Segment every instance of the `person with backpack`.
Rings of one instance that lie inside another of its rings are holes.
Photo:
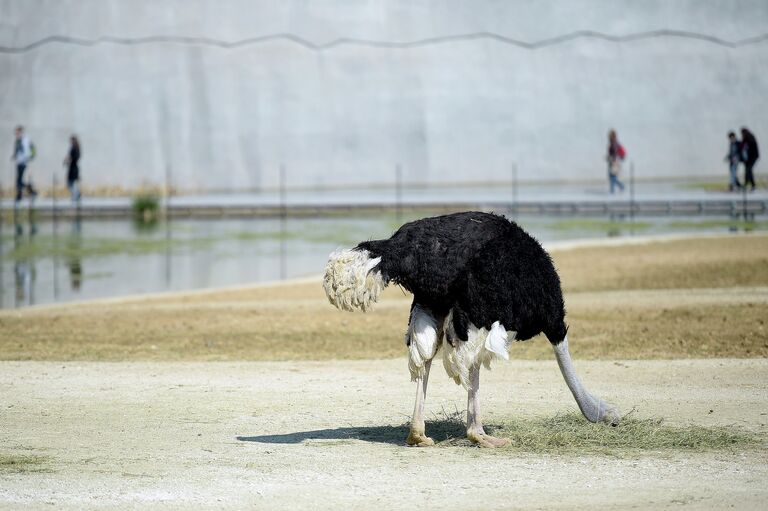
[[[26,183],[24,181],[24,174],[29,162],[33,160],[35,156],[35,149],[34,145],[25,134],[23,126],[20,125],[15,128],[15,140],[11,160],[15,161],[16,165],[16,203],[21,200],[25,188],[33,199],[37,194],[30,180]]]
[[[741,157],[745,167],[745,180],[744,187],[751,183],[751,191],[755,190],[756,186],[754,178],[753,169],[756,162],[759,158],[759,148],[755,137],[746,127],[742,127],[741,130],[742,137],[741,146]]]
[[[608,163],[608,175],[609,179],[610,193],[614,194],[616,186],[620,191],[624,191],[624,184],[620,181],[619,176],[622,162],[626,156],[626,149],[619,143],[616,131],[612,129],[608,133],[609,143],[606,159]]]

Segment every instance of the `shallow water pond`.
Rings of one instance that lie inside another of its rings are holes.
[[[19,215],[14,222],[3,223],[0,233],[0,308],[175,290],[184,290],[272,281],[320,274],[329,252],[340,246],[352,246],[361,240],[388,237],[401,223],[418,217],[405,214],[400,220],[393,214],[345,217],[266,219],[199,219],[179,220],[147,226],[138,225],[129,220],[66,220],[39,222],[28,215]],[[768,219],[761,217],[748,219],[704,216],[696,217],[641,217],[519,216],[516,221],[541,241],[688,232],[705,233],[768,229]]]

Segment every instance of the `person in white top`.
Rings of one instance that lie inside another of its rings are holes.
[[[29,163],[34,157],[33,146],[28,137],[25,135],[23,126],[20,125],[15,128],[15,140],[11,160],[15,161],[17,170],[16,177],[16,202],[20,201],[22,197],[25,188],[32,198],[36,197],[37,193],[34,189],[30,181],[25,183],[23,179],[25,171]]]

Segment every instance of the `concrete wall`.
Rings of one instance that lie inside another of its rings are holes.
[[[77,131],[83,142],[85,183],[134,187],[143,182],[162,183],[168,167],[176,187],[207,189],[253,189],[275,186],[281,162],[288,168],[289,187],[392,182],[396,162],[402,163],[407,181],[497,181],[509,179],[511,162],[518,162],[520,179],[603,180],[606,131],[615,126],[641,177],[725,176],[726,130],[749,125],[760,140],[768,140],[768,39],[731,47],[714,41],[671,34],[620,42],[584,36],[532,49],[488,36],[430,41],[407,47],[384,47],[353,40],[318,50],[302,42],[321,45],[342,37],[392,43],[485,32],[530,43],[586,29],[616,36],[669,28],[734,41],[768,34],[768,3],[764,0],[695,0],[429,1],[423,0],[345,1],[83,0],[58,1],[0,0],[0,131],[10,149],[14,124],[25,123],[41,154],[33,169],[41,182],[60,171],[69,133]],[[225,49],[215,43],[286,33],[303,39],[274,38]],[[209,37],[205,43],[175,39],[136,44],[139,37]],[[75,37],[77,41],[53,41],[24,50],[19,49],[52,35]],[[103,36],[127,38],[129,44],[91,41]],[[7,184],[13,171],[7,163],[0,175]]]

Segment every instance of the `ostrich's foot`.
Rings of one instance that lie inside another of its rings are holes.
[[[483,431],[477,431],[469,430],[467,433],[467,437],[472,443],[476,444],[480,447],[491,448],[504,447],[510,445],[511,441],[508,439],[495,437],[488,435]]]
[[[411,446],[422,447],[433,446],[435,441],[431,438],[426,436],[424,432],[419,432],[411,430],[406,440],[407,445]]]

